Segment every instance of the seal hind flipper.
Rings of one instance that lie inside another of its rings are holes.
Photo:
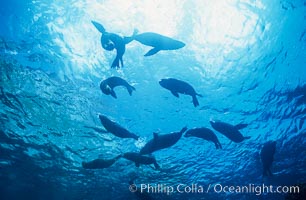
[[[176,92],[172,90],[171,89],[171,93],[175,96],[179,98],[179,96],[178,92]]]
[[[187,126],[186,126],[184,127],[180,130],[180,133],[182,134],[187,130]]]
[[[102,24],[99,23],[92,20],[93,21],[91,21],[93,25],[97,28],[97,30],[103,34],[105,33],[105,29]]]
[[[248,124],[238,124],[234,127],[238,130],[242,129],[248,126]]]
[[[150,50],[143,56],[151,56],[155,54],[161,50],[157,48],[154,48]]]
[[[137,30],[139,29],[134,29],[133,35],[128,37],[124,37],[123,39],[125,44],[127,44],[134,40],[136,35],[137,35],[139,31]]]
[[[136,90],[135,87],[134,87],[130,85],[127,87],[127,89],[131,97],[133,91]]]
[[[248,136],[244,136],[243,138],[246,139],[250,139],[252,137]]]
[[[135,162],[135,166],[138,167],[141,165],[137,162]]]

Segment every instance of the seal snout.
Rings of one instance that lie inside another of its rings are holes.
[[[161,79],[159,82],[160,85],[163,86],[165,85],[165,79]]]
[[[180,42],[179,46],[178,44],[179,48],[183,48],[185,45],[185,43],[181,42]]]
[[[212,119],[210,119],[210,124],[212,125],[216,123],[216,121]]]
[[[100,114],[98,116],[100,120],[105,120],[106,118],[104,115]]]

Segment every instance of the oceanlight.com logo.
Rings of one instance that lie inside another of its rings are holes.
[[[259,195],[266,193],[286,194],[287,193],[299,193],[300,189],[299,190],[299,186],[282,186],[264,185],[266,184],[259,185],[251,184],[243,186],[223,186],[220,184],[215,184],[213,187],[213,191],[216,193],[223,193],[221,192],[228,193],[248,193],[252,194]]]
[[[242,185],[237,186],[229,185],[224,185],[217,183],[219,184],[209,184],[205,186],[204,185],[194,184],[189,185],[183,184],[179,184],[175,186],[171,185],[163,184],[144,184],[136,185],[134,184],[130,185],[129,190],[132,192],[136,192],[152,194],[165,194],[169,195],[175,193],[188,193],[194,194],[217,193],[234,193],[238,194],[239,193],[260,195],[269,193],[280,194],[293,193],[297,194],[301,192],[299,186],[277,186],[261,184],[261,185],[250,184],[242,186]]]

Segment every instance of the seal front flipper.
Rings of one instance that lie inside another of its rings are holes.
[[[178,92],[176,92],[172,90],[171,89],[171,93],[175,96],[179,98],[179,96]]]
[[[154,132],[153,133],[153,138],[155,141],[158,137],[158,133]]]
[[[248,126],[248,124],[239,124],[234,127],[238,130],[239,130],[244,128]]]
[[[115,93],[113,89],[110,91],[111,96],[117,99],[116,93]]]
[[[196,95],[193,95],[192,98],[193,103],[195,107],[199,106],[199,103],[197,98]]]
[[[157,163],[156,161],[153,163],[156,170],[159,170],[160,168],[160,167]]]
[[[222,149],[221,143],[218,141],[213,143],[215,143],[216,150],[217,149]]]
[[[197,96],[202,97],[204,96],[198,93],[196,93]]]
[[[99,31],[100,32],[103,34],[105,33],[105,29],[102,24],[99,23],[94,21],[91,21],[92,23]]]
[[[250,139],[252,137],[248,136],[244,136],[243,138],[246,139]]]
[[[154,48],[150,50],[143,56],[151,56],[155,54],[161,50],[157,48]]]

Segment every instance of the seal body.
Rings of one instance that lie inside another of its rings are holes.
[[[271,171],[272,164],[274,160],[274,156],[276,149],[276,142],[274,141],[269,141],[264,144],[262,149],[260,153],[262,163],[263,167],[263,176],[271,176],[273,175]]]
[[[146,143],[144,147],[140,150],[140,154],[149,154],[155,151],[173,146],[175,144],[176,144],[181,137],[183,133],[187,130],[187,127],[185,127],[179,132],[175,132],[167,134],[159,135],[157,133],[153,133],[153,139],[152,139]]]
[[[101,44],[102,48],[108,51],[112,51],[112,50],[116,49],[116,56],[111,66],[113,68],[120,68],[120,63],[122,68],[123,66],[123,56],[125,52],[125,46],[127,42],[124,37],[122,37],[116,34],[107,32],[103,26],[103,25],[97,22],[93,21],[92,22],[92,23],[102,35],[101,38]]]
[[[169,79],[161,79],[159,82],[160,85],[164,88],[170,90],[170,91],[174,96],[179,97],[179,93],[192,96],[193,103],[195,107],[199,106],[199,104],[198,100],[196,96],[203,96],[199,94],[198,94],[192,86],[186,82],[177,79],[171,78],[167,78]]]
[[[123,138],[132,138],[136,140],[138,140],[139,136],[135,135],[135,134],[130,132],[126,129],[121,126],[115,122],[111,120],[105,116],[100,114],[99,117],[100,121],[107,131],[118,137]]]
[[[126,88],[131,96],[132,94],[132,92],[136,89],[128,83],[128,82],[123,79],[119,77],[114,76],[109,78],[108,78],[104,80],[100,83],[100,88],[103,93],[107,95],[111,95],[112,97],[117,98],[117,96],[114,90],[114,88],[118,86],[122,86]]]
[[[243,141],[243,140],[251,138],[248,136],[246,137],[241,134],[239,130],[240,129],[244,128],[248,125],[246,124],[239,124],[235,126],[232,125],[224,122],[219,121],[215,121],[211,120],[210,123],[211,125],[214,129],[222,134],[234,142],[238,143]]]
[[[104,159],[97,159],[87,162],[82,162],[82,167],[86,169],[100,169],[107,168],[114,164],[121,156],[120,154],[119,156],[115,157],[116,158],[106,160]]]
[[[138,34],[133,37],[133,39],[145,45],[154,47],[154,48],[148,51],[144,56],[150,56],[155,54],[161,50],[175,50],[184,47],[185,45],[183,42],[176,40],[166,36],[161,35],[156,33],[150,32],[146,32],[144,33]]]
[[[148,156],[142,155],[138,153],[133,152],[123,153],[123,158],[127,159],[131,161],[135,162],[136,167],[139,167],[140,164],[148,165],[153,164],[155,168],[155,169],[159,169],[160,167],[157,163],[155,158],[152,156]]]
[[[217,137],[212,130],[208,129],[209,128],[201,127],[203,128],[198,128],[190,129],[186,132],[184,136],[187,137],[196,137],[201,138],[208,141],[212,141],[215,145],[217,149],[222,149],[221,143],[219,141]]]
[[[120,68],[120,63],[122,68],[124,66],[123,61],[123,56],[125,52],[126,46],[125,48],[126,43],[125,43],[123,38],[117,34],[105,32],[101,37],[101,44],[102,46],[105,50],[112,51],[115,47],[116,51],[116,56],[111,66],[111,68]]]

